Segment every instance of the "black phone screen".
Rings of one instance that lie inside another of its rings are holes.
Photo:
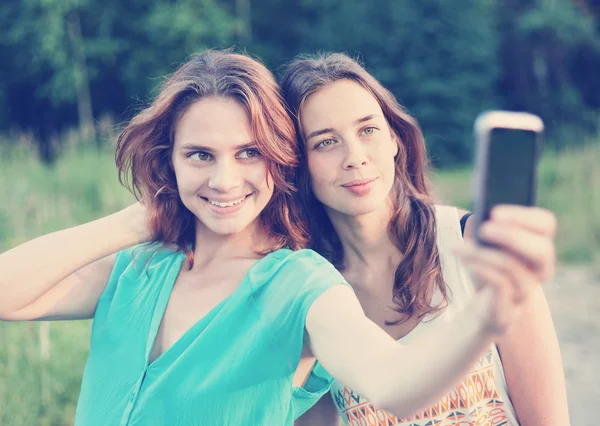
[[[535,201],[535,175],[537,155],[538,133],[531,131],[496,128],[491,131],[489,138],[487,161],[487,169],[484,194],[484,211],[485,217],[494,205],[503,204],[533,205]]]

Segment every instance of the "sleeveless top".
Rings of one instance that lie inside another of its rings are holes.
[[[104,291],[99,300],[93,322],[90,351],[85,370],[74,424],[83,426],[130,425],[292,425],[299,413],[293,400],[292,379],[302,351],[306,314],[312,303],[325,291],[335,285],[347,284],[339,272],[326,260],[311,250],[292,251],[287,249],[278,250],[257,261],[248,271],[236,290],[196,323],[178,340],[150,364],[149,356],[175,281],[185,257],[183,253],[162,247],[154,248],[137,246],[118,253],[114,267]],[[315,393],[322,394],[329,390],[330,380],[312,381]]]
[[[367,400],[336,381],[332,384],[331,393],[339,413],[346,425],[353,426],[469,426],[473,425],[518,426],[517,418],[508,394],[507,386],[500,358],[496,346],[492,344],[484,355],[480,357],[460,383],[434,405],[410,417],[401,419],[375,407]],[[444,280],[449,290],[448,307],[441,313],[428,316],[407,335],[397,342],[406,344],[430,328],[441,322],[450,320],[462,310],[473,295],[474,290],[466,272],[456,257],[451,254],[451,247],[462,240],[457,209],[446,206],[436,206],[437,240]],[[439,293],[434,296],[434,303],[440,300]]]

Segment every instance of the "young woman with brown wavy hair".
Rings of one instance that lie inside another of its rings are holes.
[[[306,406],[293,399],[293,378],[303,350],[314,354],[332,375],[398,415],[410,413],[443,390],[514,317],[537,282],[524,274],[512,283],[500,279],[487,281],[473,308],[413,344],[401,347],[365,316],[352,289],[332,265],[312,250],[300,250],[307,238],[292,202],[292,179],[298,156],[295,130],[272,76],[264,66],[248,57],[230,52],[206,51],[185,64],[169,78],[153,103],[132,120],[118,139],[116,161],[123,181],[128,181],[141,203],[93,222],[40,237],[0,255],[0,319],[12,321],[94,318],[90,352],[84,375],[75,421],[76,425],[290,425]],[[309,389],[296,390],[297,395],[314,397],[327,391],[331,377],[311,381]],[[423,358],[438,362],[437,372],[418,388],[407,384],[428,372],[419,362]],[[433,341],[447,344],[446,352],[425,357],[421,353]],[[450,327],[462,328],[461,336],[448,339]],[[350,351],[358,339],[368,350]]]
[[[495,249],[478,247],[470,242],[462,250],[463,265],[452,252],[453,246],[462,241],[461,226],[466,224],[468,238],[471,232],[467,212],[435,204],[426,179],[429,170],[424,139],[416,120],[407,113],[387,90],[357,62],[342,53],[301,57],[291,62],[282,80],[282,91],[296,122],[301,154],[297,183],[307,216],[313,248],[333,263],[353,287],[367,316],[395,340],[408,344],[426,331],[442,327],[472,300],[473,288],[464,267],[481,283],[492,275],[512,280],[523,270],[540,280],[548,278],[554,251],[552,239],[555,225],[553,215],[541,209],[506,206],[497,209],[482,230],[483,238],[499,247]],[[432,406],[404,419],[388,413],[343,382],[334,382],[330,397],[325,397],[297,423],[316,426],[337,424],[337,411],[347,425],[457,425],[486,424],[559,425],[568,424],[565,388],[557,339],[542,290],[538,287],[517,324],[487,349],[457,387]],[[443,354],[448,348],[443,342],[433,342],[427,350]],[[455,327],[449,334],[459,337],[464,331]],[[364,350],[365,343],[358,340],[353,350]],[[424,376],[411,384],[416,387],[429,378]],[[437,364],[430,366],[434,375]],[[301,365],[312,365],[304,359]]]

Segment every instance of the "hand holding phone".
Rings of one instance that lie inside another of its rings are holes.
[[[543,130],[543,122],[538,116],[528,113],[500,111],[491,111],[480,114],[475,122],[476,150],[476,156],[474,184],[474,220],[476,241],[481,242],[478,237],[478,231],[481,224],[489,218],[490,211],[495,205],[504,204],[513,204],[530,206],[535,204],[537,165],[541,150],[541,134]]]

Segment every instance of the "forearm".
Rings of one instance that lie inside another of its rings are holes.
[[[129,216],[125,210],[83,225],[48,234],[18,246],[0,255],[0,269],[2,273],[0,280],[0,313],[7,313],[21,309],[34,301],[64,279],[81,268],[99,259],[140,242],[142,238],[128,220]]]
[[[535,426],[539,425],[550,426],[570,426],[569,413],[566,392],[563,384],[552,387],[544,388],[541,386],[530,386],[531,382],[515,386],[508,386],[509,393],[518,419],[521,426]],[[556,372],[551,373],[547,381],[552,381],[558,383],[563,379],[561,370],[560,373]]]
[[[521,426],[532,426],[536,425],[555,426],[569,425],[569,414],[561,354],[551,315],[541,288],[536,290],[527,305],[523,316],[498,339],[497,343],[511,399]]]
[[[437,321],[427,332],[405,345],[396,342],[376,324],[366,318],[355,295],[347,287],[337,286],[326,292],[315,301],[308,312],[306,323],[312,351],[324,368],[337,380],[372,402],[375,406],[402,418],[409,416],[435,402],[466,374],[469,368],[489,346],[497,335],[496,299],[498,294],[491,288],[485,288],[478,292],[464,311],[449,321]]]
[[[381,362],[372,364],[372,377],[378,378],[373,391],[373,396],[365,395],[378,407],[390,412],[399,417],[407,417],[434,403],[451,389],[453,385],[461,379],[476,360],[490,345],[494,336],[487,328],[484,321],[485,311],[490,305],[493,292],[485,290],[476,296],[467,310],[451,321],[438,323],[419,338],[407,345],[399,345],[395,353],[387,355]]]

